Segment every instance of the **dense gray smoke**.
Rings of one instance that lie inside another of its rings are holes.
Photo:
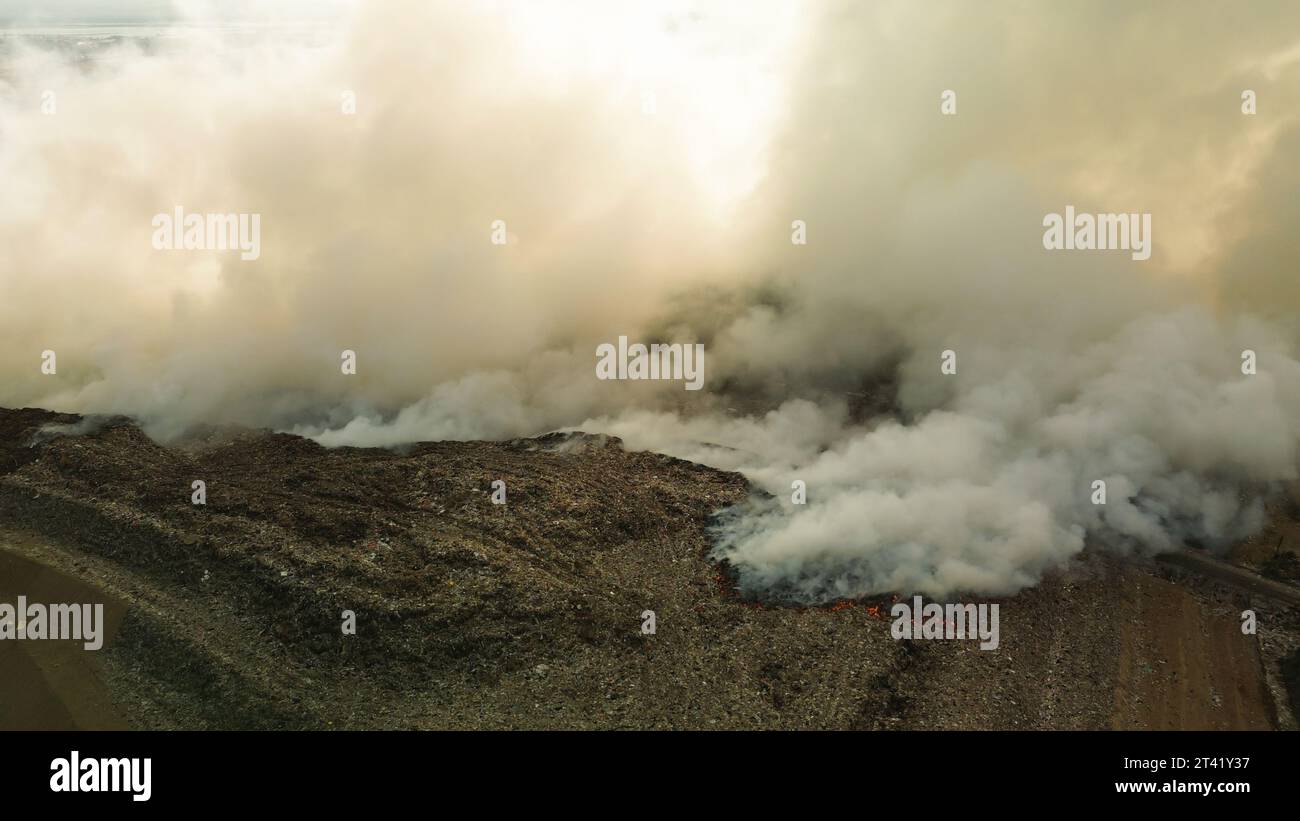
[[[391,445],[437,438],[503,438],[576,427],[744,473],[771,495],[723,517],[718,548],[751,592],[811,601],[881,592],[1005,594],[1029,585],[1091,542],[1125,552],[1226,546],[1261,526],[1263,498],[1296,478],[1300,422],[1296,263],[1300,246],[1300,8],[1293,3],[1093,3],[1079,9],[1015,3],[996,16],[970,3],[664,4],[621,13],[593,4],[411,2],[359,3],[324,40],[262,34],[251,42],[193,27],[150,50],[125,44],[88,67],[35,44],[13,43],[0,78],[0,404],[135,415],[163,439],[208,421],[292,429],[328,445]],[[261,256],[154,250],[150,219],[179,205],[190,211],[261,214]],[[617,340],[705,343],[705,387],[596,379],[596,347]],[[1071,207],[1085,213],[1151,214],[1150,260],[1121,251],[1047,251],[1042,220]],[[57,352],[58,374],[41,373],[42,352]],[[340,373],[345,350],[356,351],[357,374]],[[807,505],[792,503],[793,482],[806,483]],[[57,93],[57,114],[40,110],[47,90]],[[806,226],[806,244],[791,243],[796,220]],[[355,114],[339,110],[344,92],[355,95]],[[509,242],[490,241],[500,219]]]

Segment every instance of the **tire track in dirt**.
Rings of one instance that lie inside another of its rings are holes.
[[[1261,664],[1256,637],[1242,634],[1239,613],[1245,604],[1231,594],[1211,597],[1198,596],[1183,586],[1145,573],[1134,573],[1120,600],[1123,623],[1115,691],[1114,728],[1152,730],[1175,729],[1272,729],[1271,701],[1261,677]]]

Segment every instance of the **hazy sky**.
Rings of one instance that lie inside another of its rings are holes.
[[[307,16],[329,16],[348,4],[346,0],[227,0],[219,3],[197,2],[191,0],[0,0],[0,24],[48,24],[147,23],[176,19],[185,11],[209,11],[216,16],[228,19],[246,17],[260,18],[269,17],[301,18]]]

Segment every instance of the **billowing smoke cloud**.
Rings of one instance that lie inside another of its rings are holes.
[[[279,37],[242,45],[194,35],[146,55],[126,50],[88,71],[56,55],[22,52],[9,61],[0,127],[0,167],[9,183],[0,212],[0,404],[137,415],[164,438],[199,422],[235,422],[295,430],[331,445],[515,436],[574,426],[745,473],[771,494],[725,516],[717,547],[750,591],[809,601],[887,591],[1010,593],[1093,542],[1118,551],[1224,546],[1261,526],[1263,497],[1296,476],[1300,418],[1296,268],[1300,197],[1300,9],[1282,1],[1229,10],[1212,3],[1097,3],[1072,9],[1023,3],[993,16],[968,3],[837,3],[724,12],[714,4],[673,3],[630,22],[595,5],[448,4],[363,2],[327,46],[299,47]],[[706,390],[594,379],[595,346],[620,336],[707,344]],[[262,258],[154,251],[149,218],[178,204],[192,210],[262,214]],[[1070,205],[1082,212],[1152,214],[1152,259],[1117,252],[1049,252],[1042,247],[1042,217]],[[59,114],[40,114],[41,90],[58,89]],[[58,376],[39,373],[44,349],[59,353]],[[357,114],[339,115],[340,91],[356,91]],[[357,376],[340,374],[342,350],[358,352]],[[495,219],[508,225],[510,245],[488,241]],[[807,506],[790,504],[793,481],[807,483]],[[790,243],[792,221],[807,223],[807,245]],[[956,91],[956,114],[939,113],[944,90]],[[1242,374],[1242,351],[1255,351],[1258,373]],[[1243,90],[1256,93],[1258,114],[1241,112]],[[955,353],[957,373],[940,373],[942,352]],[[1106,481],[1107,504],[1092,504],[1095,481]]]
[[[522,4],[516,14],[488,4],[366,3],[326,47],[293,44],[317,34],[178,30],[157,40],[149,57],[125,45],[87,72],[60,54],[18,53],[4,98],[0,165],[7,183],[0,229],[5,377],[0,402],[132,413],[166,436],[196,421],[332,426],[367,413],[384,414],[451,390],[496,406],[511,401],[500,371],[543,411],[497,411],[444,433],[471,435],[474,423],[543,428],[571,421],[593,391],[589,353],[610,328],[638,328],[671,291],[698,277],[707,277],[728,240],[694,169],[693,122],[644,116],[640,80],[595,47],[579,58],[563,54],[583,18],[583,7],[566,3],[558,20]],[[151,219],[180,205],[187,213],[259,213],[261,257],[154,250]],[[529,362],[580,344],[582,368]],[[57,353],[59,372],[53,379],[31,366],[45,349]],[[359,356],[356,378],[343,378],[339,364],[344,349]],[[497,220],[504,222],[510,244],[490,242]],[[41,111],[46,89],[56,94],[57,114]],[[342,114],[345,92],[355,95],[355,115]],[[533,40],[532,22],[548,24]]]

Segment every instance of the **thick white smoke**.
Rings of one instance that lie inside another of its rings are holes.
[[[1110,338],[1081,345],[1077,351],[1001,350],[988,352],[964,367],[984,369],[961,378],[955,397],[903,424],[892,419],[858,427],[844,426],[845,408],[790,401],[758,423],[703,417],[683,422],[661,415],[633,415],[585,424],[623,436],[634,446],[656,447],[692,459],[742,470],[775,496],[726,518],[719,552],[738,567],[746,587],[807,601],[888,591],[1008,593],[1035,582],[1042,572],[1081,550],[1087,536],[1113,549],[1159,551],[1194,544],[1221,548],[1262,525],[1261,491],[1295,476],[1300,367],[1264,329],[1246,324],[1223,328],[1207,311],[1187,310],[1137,319]],[[1231,353],[1266,339],[1271,372],[1243,379]],[[809,504],[802,510],[790,503],[794,479],[805,481]],[[1092,482],[1107,482],[1106,505],[1092,504]],[[711,447],[700,442],[732,443],[736,450]]]
[[[25,54],[8,74],[0,123],[0,167],[10,183],[0,213],[0,404],[136,414],[162,437],[204,420],[293,429],[331,445],[525,435],[574,426],[745,473],[773,496],[725,516],[718,546],[751,591],[809,601],[887,591],[1007,593],[1029,584],[1092,541],[1119,551],[1226,545],[1261,525],[1261,498],[1296,477],[1300,414],[1295,275],[1300,197],[1300,9],[1293,4],[1099,3],[1071,10],[1024,3],[995,16],[967,3],[828,3],[790,8],[675,2],[632,24],[595,6],[413,3],[363,3],[329,49],[197,39],[154,56],[130,53],[87,73],[56,57]],[[262,259],[154,252],[148,243],[150,216],[175,206],[263,214]],[[706,342],[706,391],[594,379],[595,345],[619,337]],[[1122,252],[1046,252],[1041,242],[1044,213],[1077,210],[1152,213],[1154,253],[1143,263]],[[32,103],[46,87],[61,89],[59,115],[43,117]],[[518,241],[503,248],[487,241],[491,221],[503,218]],[[338,115],[339,89],[356,89],[358,114]],[[59,376],[39,374],[41,350],[59,351]],[[339,375],[341,350],[358,351],[357,377]],[[808,505],[790,505],[792,481],[807,482]],[[791,244],[791,221],[807,223],[808,245]],[[943,90],[956,91],[957,114],[939,113]],[[1093,481],[1107,482],[1107,505],[1091,503]],[[943,351],[956,352],[957,374],[939,372]],[[1258,114],[1242,114],[1243,89],[1257,95]],[[1258,374],[1241,373],[1245,349],[1256,352]]]

